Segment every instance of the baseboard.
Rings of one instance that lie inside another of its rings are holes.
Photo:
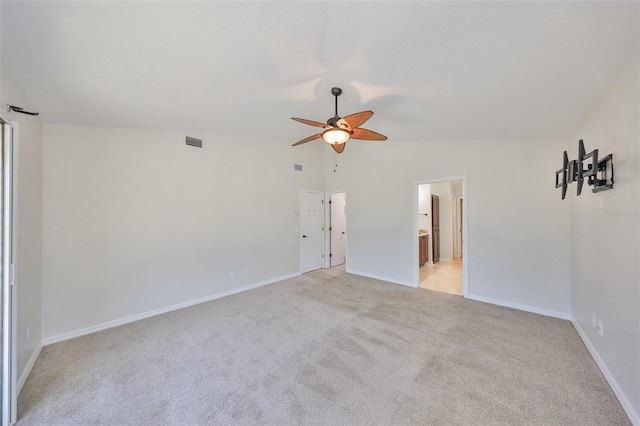
[[[640,426],[640,417],[631,404],[606,365],[588,338],[586,333],[580,326],[578,322],[572,316],[571,322],[603,374],[622,406],[626,413],[629,417],[633,425]]]
[[[416,288],[416,284],[412,282],[399,280],[393,278],[377,275],[349,269],[347,269],[346,272],[352,274],[361,276],[375,279],[383,281],[410,287]]]
[[[19,379],[17,384],[18,390],[18,395],[19,395],[26,381],[38,358],[43,347],[42,341],[33,353],[23,371]]]
[[[466,297],[469,299],[486,303],[507,307],[519,310],[538,314],[542,315],[561,319],[566,320],[571,320],[571,315],[567,313],[559,312],[531,306],[519,304],[502,300],[489,298],[484,297],[470,294]]]
[[[204,297],[161,308],[154,310],[110,321],[84,328],[51,336],[44,338],[42,342],[44,346],[104,330],[155,316],[174,311],[228,296],[246,291],[291,278],[299,276],[300,272],[290,274],[263,281],[253,284]]]

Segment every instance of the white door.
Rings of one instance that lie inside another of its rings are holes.
[[[333,267],[345,263],[346,255],[346,210],[345,193],[335,193],[329,195],[330,211],[330,266]]]
[[[324,255],[324,194],[321,192],[305,191],[301,191],[300,215],[301,263],[301,273],[312,271],[323,267]]]
[[[2,425],[6,426],[16,422],[17,412],[17,371],[15,350],[16,346],[15,321],[16,307],[15,290],[13,284],[12,243],[12,215],[12,130],[10,125],[0,117],[0,152],[1,158],[0,195],[0,206],[1,224],[0,228],[1,262],[1,271],[0,275],[1,295],[2,364],[1,369],[2,377],[1,400]]]

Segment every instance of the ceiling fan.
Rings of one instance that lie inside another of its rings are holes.
[[[335,96],[335,116],[327,120],[326,124],[310,120],[298,118],[291,118],[294,120],[309,125],[325,129],[324,131],[296,142],[291,146],[296,146],[321,138],[326,142],[330,144],[337,153],[342,153],[346,143],[349,139],[372,140],[382,141],[388,139],[384,135],[365,129],[358,127],[363,124],[373,115],[373,111],[364,111],[349,115],[343,118],[338,115],[338,96],[342,94],[342,89],[335,87],[331,89],[332,96]]]

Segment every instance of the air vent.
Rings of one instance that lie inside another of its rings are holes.
[[[298,164],[294,164],[294,170],[301,171],[302,171],[302,166]]]
[[[204,147],[203,146],[203,141],[200,139],[198,139],[190,137],[186,137],[186,145],[195,147],[200,148]]]

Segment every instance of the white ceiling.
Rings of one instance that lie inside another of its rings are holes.
[[[564,137],[573,131],[624,64],[639,54],[639,2],[126,2],[15,2],[1,1],[1,58],[46,123],[172,130],[211,131],[223,133],[273,136],[295,141],[316,131],[289,119],[295,116],[324,122],[333,115],[332,85],[341,87],[340,114],[345,115],[370,108],[376,115],[364,126],[398,140]]]

